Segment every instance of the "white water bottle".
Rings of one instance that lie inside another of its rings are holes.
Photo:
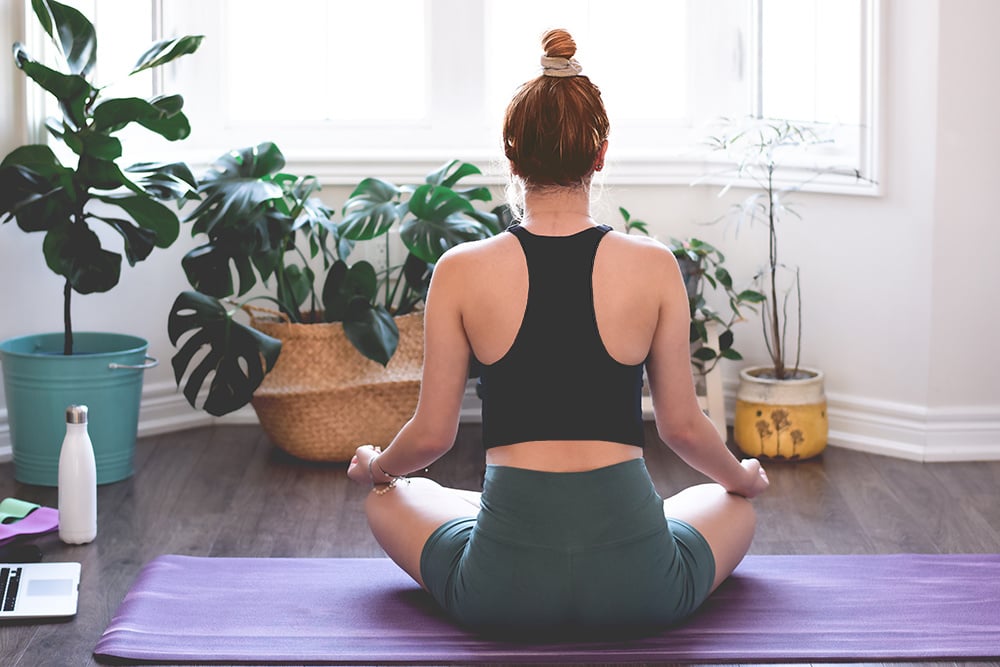
[[[66,411],[66,433],[59,456],[58,486],[59,538],[67,544],[85,544],[95,539],[97,530],[97,502],[96,465],[92,443],[87,430],[88,408],[83,405],[70,405]]]

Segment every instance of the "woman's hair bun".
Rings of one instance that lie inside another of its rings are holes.
[[[575,42],[569,32],[564,29],[553,29],[546,32],[542,37],[542,47],[547,57],[565,58],[569,59],[575,55],[577,47]]]

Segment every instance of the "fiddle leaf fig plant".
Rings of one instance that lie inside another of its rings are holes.
[[[345,334],[360,354],[385,366],[396,351],[400,335],[393,317],[415,311],[426,296],[433,265],[447,249],[461,242],[491,236],[496,230],[496,214],[476,209],[472,201],[489,201],[490,193],[485,187],[454,189],[462,178],[481,172],[471,164],[453,161],[429,175],[422,186],[397,186],[381,179],[365,178],[349,196],[341,223],[334,222],[335,213],[314,196],[321,188],[315,177],[284,174],[285,158],[275,144],[268,142],[230,152],[219,158],[197,185],[203,199],[187,219],[195,236],[203,235],[207,240],[184,256],[181,264],[194,291],[182,292],[171,309],[168,326],[172,344],[182,346],[173,359],[175,378],[192,405],[214,370],[203,409],[217,416],[244,406],[277,359],[281,343],[236,320],[236,316],[258,299],[268,301],[293,323],[341,322]],[[356,243],[384,237],[385,268],[378,269],[366,259],[348,263]],[[388,232],[397,224],[407,255],[402,263],[392,263]],[[194,361],[201,348],[209,349],[195,366]],[[261,283],[268,292],[250,291]]]
[[[102,99],[103,90],[91,78],[96,65],[97,37],[93,24],[78,10],[53,0],[32,0],[33,14],[60,52],[65,71],[57,71],[33,59],[22,44],[16,43],[13,49],[15,65],[57,100],[63,117],[47,119],[46,126],[51,136],[75,154],[76,166],[65,166],[49,145],[39,144],[17,147],[0,162],[0,223],[14,220],[24,232],[44,232],[43,252],[48,268],[65,279],[63,292],[64,354],[73,354],[71,299],[73,292],[83,294],[109,291],[120,281],[122,254],[130,266],[147,258],[154,248],[168,248],[179,235],[179,220],[174,210],[160,202],[195,198],[195,179],[184,163],[139,163],[123,170],[116,162],[124,155],[121,141],[115,134],[133,122],[171,141],[187,138],[191,125],[182,111],[183,99],[178,95]],[[156,42],[139,58],[129,75],[161,66],[198,49],[202,36],[189,36]],[[104,223],[121,237],[121,253],[105,247],[91,225]]]

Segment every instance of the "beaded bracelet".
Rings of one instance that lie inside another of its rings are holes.
[[[371,445],[376,455],[371,458],[369,462],[369,470],[370,478],[373,483],[373,491],[378,495],[383,495],[396,486],[399,481],[403,481],[408,484],[410,480],[404,476],[398,476],[388,473],[376,462],[378,457],[382,451],[380,446]],[[382,488],[375,486],[373,466],[377,465],[382,475],[391,478]]]

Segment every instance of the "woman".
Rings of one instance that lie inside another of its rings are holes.
[[[361,485],[374,485],[365,506],[372,531],[388,555],[428,591],[459,622],[475,629],[542,632],[568,628],[589,630],[664,626],[688,616],[733,570],[749,549],[756,518],[748,500],[768,487],[768,479],[757,460],[736,461],[697,403],[690,369],[688,302],[678,267],[669,249],[652,240],[613,232],[591,219],[589,199],[592,175],[603,168],[610,125],[598,89],[581,73],[570,34],[556,29],[543,35],[543,75],[523,85],[507,108],[503,143],[513,176],[524,188],[523,215],[509,233],[452,248],[436,265],[425,313],[425,358],[421,394],[415,414],[384,452],[370,446],[359,447],[347,474]],[[452,447],[472,355],[482,363],[483,431],[487,468],[482,494],[446,488],[426,479],[401,477],[436,460]],[[640,404],[643,366],[648,376],[659,435],[683,460],[716,482],[689,488],[663,501],[654,489],[643,460],[644,434]]]

